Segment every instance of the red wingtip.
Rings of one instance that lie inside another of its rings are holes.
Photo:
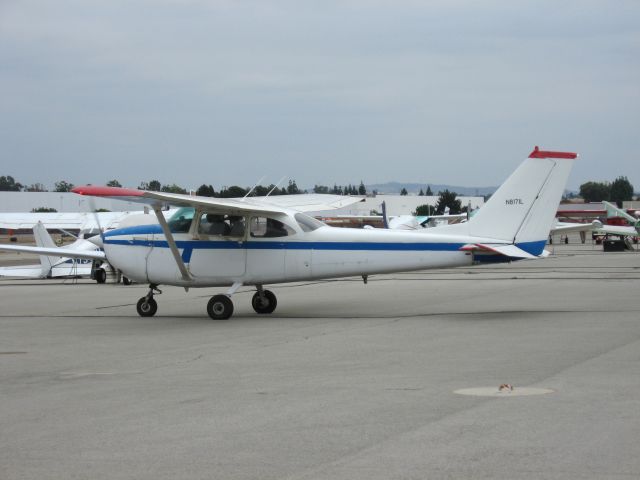
[[[551,158],[572,159],[576,159],[578,155],[575,153],[569,152],[547,151],[540,150],[536,145],[534,149],[529,156],[529,158]]]
[[[99,196],[114,197],[118,196],[131,197],[142,196],[145,192],[140,190],[117,187],[96,186],[88,185],[86,186],[82,186],[76,187],[71,190],[72,192],[80,195]]]

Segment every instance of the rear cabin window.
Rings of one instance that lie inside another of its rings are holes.
[[[206,235],[219,236],[242,237],[245,231],[245,217],[220,214],[207,213],[203,213],[200,217],[198,229],[198,233]]]
[[[314,218],[307,215],[300,213],[295,214],[295,218],[297,222],[300,227],[304,232],[308,232],[313,231],[321,227],[327,225],[322,222]]]
[[[195,209],[193,208],[185,207],[178,210],[167,222],[170,230],[173,233],[188,233],[195,214]]]
[[[293,235],[297,232],[292,228],[280,221],[275,219],[264,217],[252,217],[250,224],[250,236],[257,238],[269,238],[284,237]]]

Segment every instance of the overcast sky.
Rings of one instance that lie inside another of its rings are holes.
[[[23,184],[41,182],[50,187],[61,178],[76,184],[103,184],[114,177],[129,187],[153,179],[184,186],[252,184],[264,176],[267,184],[287,175],[301,186],[354,182],[376,183],[391,180],[476,186],[498,185],[534,147],[580,152],[568,186],[575,189],[586,180],[611,180],[623,174],[640,190],[640,3],[636,1],[368,1],[277,1],[98,0],[14,1],[0,1],[0,175],[12,175]]]

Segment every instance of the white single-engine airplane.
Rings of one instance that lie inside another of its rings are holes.
[[[207,311],[212,319],[228,319],[233,313],[232,295],[243,285],[257,287],[251,303],[253,308],[259,314],[273,313],[277,303],[275,295],[263,286],[269,284],[360,275],[366,281],[368,275],[421,269],[465,266],[484,261],[530,259],[545,256],[544,247],[576,153],[542,151],[536,148],[474,217],[465,223],[439,227],[433,233],[376,229],[331,228],[302,212],[326,209],[318,207],[319,195],[284,196],[271,198],[221,199],[107,187],[76,187],[73,191],[78,194],[116,198],[148,204],[156,214],[159,224],[136,226],[108,231],[100,238],[107,261],[134,281],[150,284],[149,293],[138,300],[137,309],[140,316],[152,316],[158,311],[154,295],[160,293],[158,285],[174,285],[186,288],[231,286],[225,294],[214,295],[208,302]],[[182,207],[167,222],[162,215],[161,209],[166,204]]]

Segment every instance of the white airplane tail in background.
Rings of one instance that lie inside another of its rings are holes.
[[[471,236],[490,238],[505,241],[516,245],[523,250],[536,256],[541,254],[554,221],[556,212],[567,182],[576,154],[567,152],[540,151],[537,147],[491,197],[487,203],[467,223],[468,231]]]
[[[39,221],[33,228],[34,238],[37,246],[43,248],[57,248],[52,238],[41,221]],[[53,267],[61,262],[61,257],[41,255],[39,257],[42,270],[42,276],[45,277],[49,275]]]

